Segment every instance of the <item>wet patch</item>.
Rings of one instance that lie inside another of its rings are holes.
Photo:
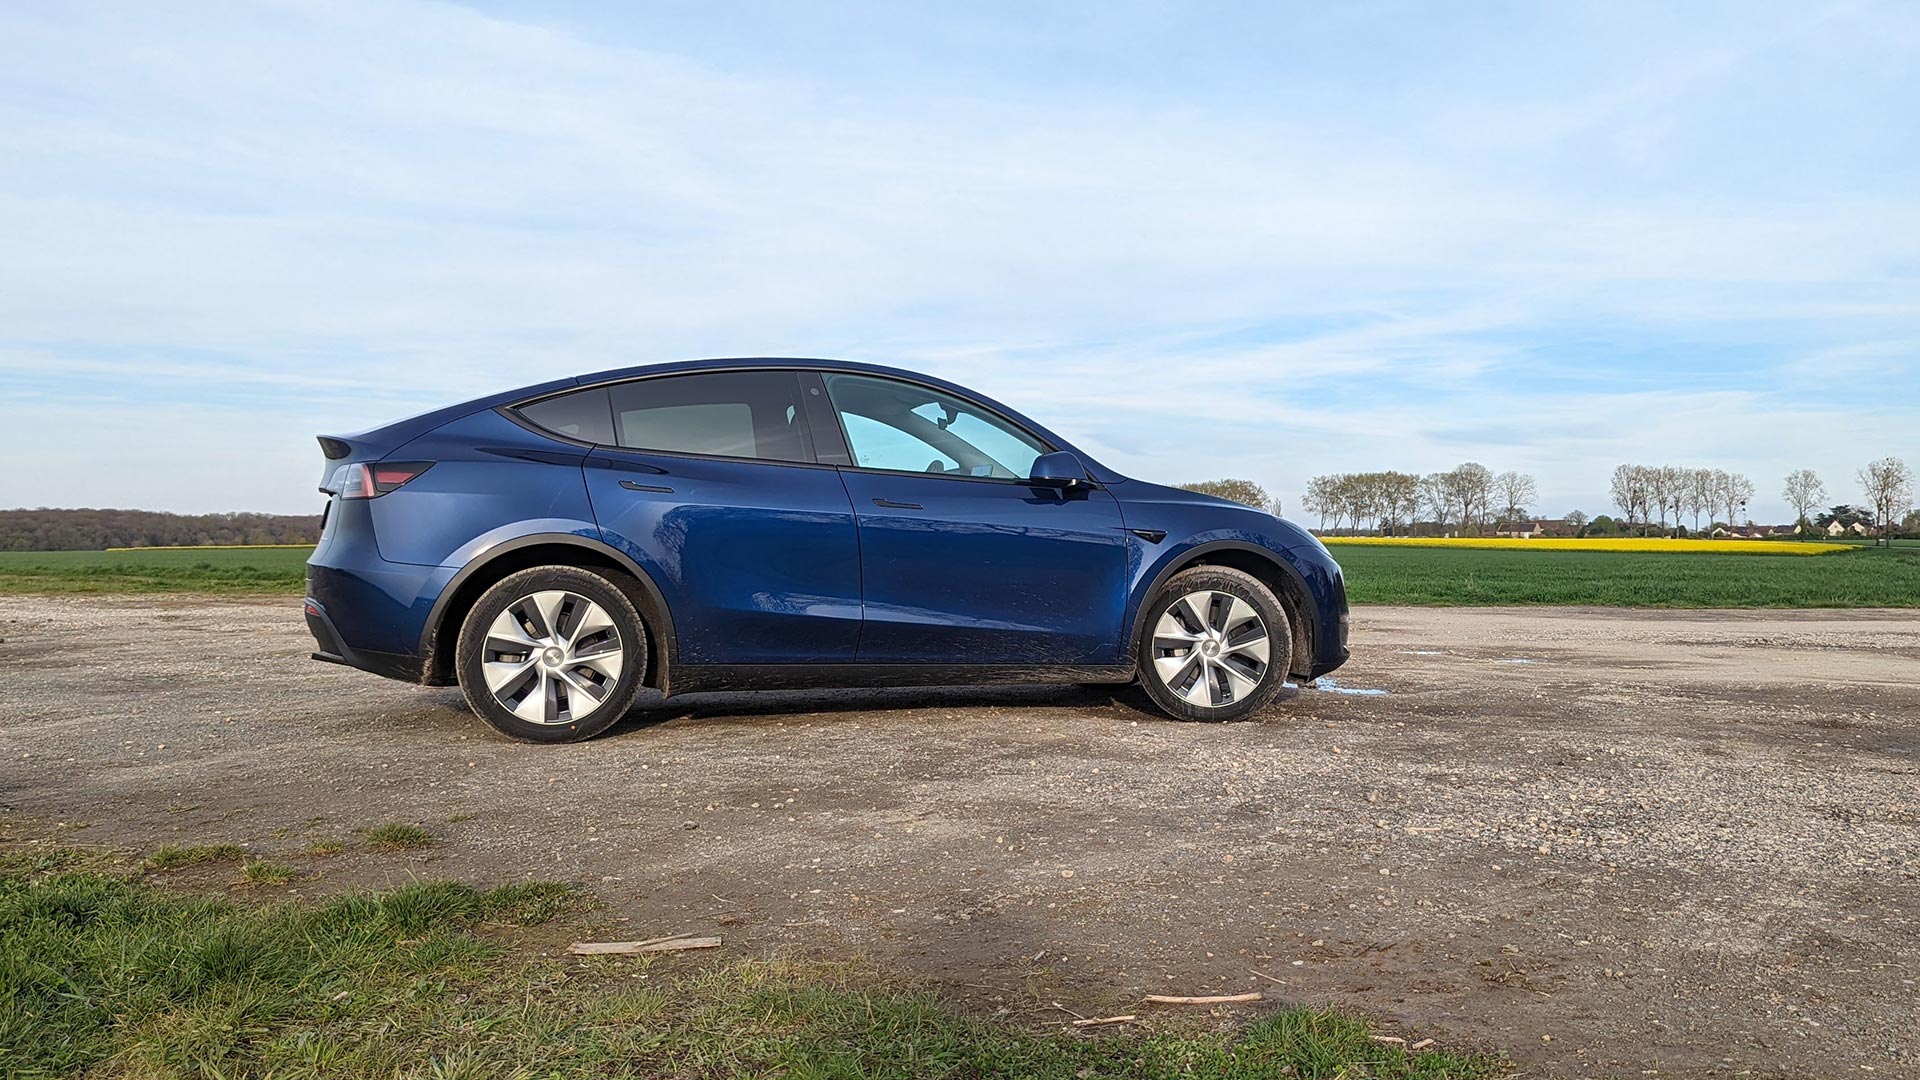
[[[1302,688],[1306,690],[1319,690],[1336,694],[1356,696],[1387,696],[1389,692],[1383,689],[1356,688],[1343,686],[1331,679],[1324,676]]]

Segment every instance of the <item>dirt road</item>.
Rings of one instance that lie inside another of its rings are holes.
[[[1508,1050],[1528,1074],[1831,1075],[1920,1070],[1920,615],[1910,612],[1652,612],[1596,610],[1360,609],[1342,688],[1300,691],[1246,724],[1186,726],[1157,719],[1137,693],[1035,688],[702,696],[648,704],[605,738],[551,749],[504,742],[466,711],[455,691],[415,689],[310,661],[297,603],[0,597],[0,796],[7,833],[148,849],[163,842],[234,841],[304,871],[293,893],[428,874],[484,882],[533,876],[583,881],[639,936],[723,927],[731,948],[857,952],[941,980],[952,995],[987,1010],[1057,1002],[1086,1015],[1114,1013],[1143,993],[1253,990],[1369,1014],[1393,1034]],[[439,839],[418,853],[304,857],[305,843],[387,821],[420,822]]]

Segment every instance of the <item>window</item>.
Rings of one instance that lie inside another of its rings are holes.
[[[681,375],[620,384],[611,388],[612,416],[618,444],[625,448],[780,461],[814,461],[801,410],[798,375],[791,371],[752,371]]]
[[[517,411],[525,419],[543,430],[575,440],[609,445],[614,442],[611,416],[606,388],[594,388],[560,395],[519,407]]]
[[[1034,461],[1047,450],[1036,438],[987,411],[952,395],[897,380],[842,374],[827,374],[824,381],[841,420],[855,464],[863,468],[1009,479],[1027,479]]]

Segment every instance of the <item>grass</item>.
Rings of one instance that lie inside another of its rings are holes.
[[[1526,550],[1344,544],[1332,550],[1345,571],[1350,600],[1357,604],[1475,605],[1501,604],[1695,608],[1920,607],[1920,548],[1854,549],[1814,557],[1755,554],[1602,552],[1546,550],[1536,546]]]
[[[363,835],[372,847],[384,850],[402,850],[423,848],[431,844],[433,839],[426,830],[417,826],[399,823],[389,823],[367,829]]]
[[[348,845],[344,840],[333,838],[315,839],[308,843],[303,852],[310,856],[335,856],[343,854],[348,850]]]
[[[960,1013],[925,993],[893,985],[858,965],[743,959],[706,968],[680,960],[605,958],[571,960],[514,950],[487,923],[539,921],[557,910],[528,898],[557,896],[561,887],[534,883],[484,892],[452,883],[415,883],[384,893],[353,892],[318,904],[247,905],[223,898],[186,896],[98,873],[0,877],[0,1073],[8,1076],[373,1078],[412,1077],[826,1077],[1076,1080],[1123,1077],[1198,1080],[1355,1077],[1452,1080],[1511,1075],[1497,1058],[1377,1043],[1362,1022],[1321,1010],[1279,1011],[1234,1031],[1110,1032],[1097,1037],[1043,1033]]]
[[[243,858],[246,852],[238,845],[228,844],[164,845],[155,851],[143,864],[148,870],[165,870],[181,868],[219,861],[236,860]]]
[[[237,595],[300,594],[311,547],[292,548],[233,548],[42,552],[0,552],[0,593],[146,593],[189,592]]]
[[[295,877],[296,873],[292,868],[262,860],[248,861],[243,867],[241,882],[248,885],[278,885],[287,883]]]

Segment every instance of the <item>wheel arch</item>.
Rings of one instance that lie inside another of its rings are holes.
[[[1246,572],[1265,583],[1280,601],[1288,617],[1292,638],[1291,674],[1305,677],[1312,669],[1319,611],[1301,573],[1281,554],[1270,549],[1242,541],[1223,540],[1200,544],[1176,557],[1154,575],[1147,587],[1139,593],[1127,646],[1137,663],[1150,600],[1170,577],[1193,566],[1210,565],[1222,566]]]
[[[534,567],[560,565],[601,572],[629,596],[644,621],[649,635],[648,663],[643,685],[664,689],[675,649],[671,612],[656,583],[639,564],[616,548],[586,536],[564,533],[531,534],[501,542],[461,569],[448,583],[434,603],[421,637],[422,681],[429,685],[455,685],[455,649],[465,616],[488,588],[513,573]]]

